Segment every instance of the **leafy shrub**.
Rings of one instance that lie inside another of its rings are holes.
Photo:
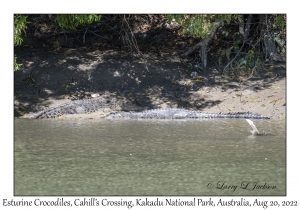
[[[77,26],[80,25],[86,24],[90,24],[93,22],[100,20],[101,16],[102,15],[90,14],[66,14],[62,15],[57,15],[56,19],[55,20],[58,24],[59,26],[63,28],[68,29],[76,30]]]
[[[28,23],[26,19],[27,19],[27,16],[23,15],[17,15],[19,14],[15,15],[14,16],[14,45],[17,46],[22,44],[23,40],[21,37],[22,32],[26,33],[25,32],[27,22]],[[14,57],[14,70],[19,70],[22,64],[17,64],[17,58],[15,54]]]

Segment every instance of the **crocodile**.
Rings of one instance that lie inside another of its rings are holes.
[[[269,117],[254,113],[248,112],[223,113],[213,113],[183,109],[171,108],[164,108],[160,109],[156,109],[148,110],[140,112],[118,112],[110,114],[103,118],[110,119],[122,118],[127,119],[192,119],[213,118],[243,118],[266,119],[270,119]]]
[[[83,114],[90,113],[98,111],[102,109],[103,110],[106,108],[114,108],[115,105],[107,102],[104,97],[100,98],[94,99],[76,100],[69,102],[53,107],[49,108],[39,112],[32,117],[35,118],[55,118],[63,115],[70,114]]]
[[[187,119],[210,118],[243,118],[266,119],[270,118],[262,115],[249,112],[222,113],[213,113],[183,109],[173,108],[163,108],[161,109],[153,109],[140,112],[124,112],[126,111],[112,113],[103,117],[106,119],[114,119],[118,118],[133,119]],[[112,109],[114,112],[116,109],[115,103],[111,103],[103,97],[100,98],[94,99],[76,100],[69,102],[53,107],[46,109],[35,114],[33,118],[55,118],[63,115],[70,114],[85,114],[94,112],[108,108]]]

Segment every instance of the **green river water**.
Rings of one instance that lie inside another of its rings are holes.
[[[251,128],[244,119],[184,120],[85,120],[81,119],[49,120],[16,119],[14,127],[14,195],[18,196],[33,195],[54,195],[58,196],[69,195],[99,196],[104,195],[149,195],[163,196],[172,195],[196,195],[286,195],[286,127],[284,121],[266,120],[253,120],[258,129],[267,132],[264,136],[252,136],[250,132]]]

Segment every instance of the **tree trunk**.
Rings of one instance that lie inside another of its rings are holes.
[[[250,27],[252,23],[253,17],[253,16],[251,13],[248,17],[245,29],[243,36],[244,40],[248,39],[248,38],[250,31]]]
[[[283,61],[284,59],[283,57],[276,52],[276,47],[275,42],[272,36],[271,30],[272,22],[271,24],[271,19],[272,15],[261,14],[259,16],[261,28],[261,36],[263,39],[263,51],[265,55],[265,61]]]

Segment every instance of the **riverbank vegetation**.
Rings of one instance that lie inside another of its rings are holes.
[[[192,56],[196,59],[189,63],[189,68],[194,69],[196,73],[206,74],[208,62],[211,62],[221,74],[233,77],[237,77],[241,75],[251,75],[260,68],[263,63],[273,61],[284,61],[286,49],[286,15],[282,14],[248,14],[242,15],[232,14],[211,14],[207,15],[203,14],[157,15],[136,15],[132,14],[122,15],[98,15],[94,14],[84,15],[77,14],[59,15],[16,15],[14,17],[15,34],[14,43],[16,46],[22,44],[24,38],[30,37],[35,40],[33,44],[38,44],[52,48],[72,48],[81,46],[92,47],[103,45],[109,46],[113,49],[120,48],[137,57],[146,61],[143,51],[147,51],[146,46],[150,50],[163,51],[168,48],[168,50],[179,54],[183,58]],[[16,55],[14,67],[17,71],[22,64],[18,64]]]

